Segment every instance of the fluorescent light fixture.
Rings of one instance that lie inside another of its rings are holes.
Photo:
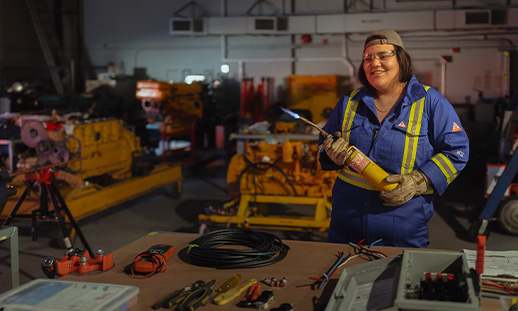
[[[205,80],[205,76],[203,75],[187,75],[184,80],[184,82],[188,84],[193,84],[191,83],[199,81],[203,81]]]

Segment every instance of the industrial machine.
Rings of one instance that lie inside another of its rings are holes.
[[[316,123],[327,120],[328,115],[342,96],[352,89],[352,82],[350,77],[334,75],[291,75],[285,78],[286,96],[286,108],[293,110],[303,110],[307,111],[311,120]]]
[[[234,155],[229,164],[227,174],[228,191],[234,202],[239,207],[233,212],[227,213],[223,212],[202,214],[198,217],[201,222],[230,223],[246,227],[265,228],[279,228],[291,230],[309,230],[326,231],[329,226],[331,206],[330,200],[332,187],[337,176],[337,172],[331,171],[324,171],[319,167],[317,145],[302,141],[291,141],[287,139],[283,144],[268,144],[264,141],[246,144],[245,153]],[[297,208],[296,215],[281,216],[274,213],[276,203],[284,208],[289,205]],[[315,209],[313,213],[303,213],[304,206],[310,206]]]
[[[181,192],[181,169],[180,165],[164,164],[155,165],[144,161],[142,156],[143,152],[139,138],[123,126],[121,121],[114,119],[77,120],[44,116],[25,116],[17,121],[21,123],[21,139],[28,149],[18,162],[18,170],[12,173],[12,184],[18,187],[26,187],[27,198],[14,196],[10,197],[1,216],[5,216],[9,219],[16,217],[31,217],[37,209],[43,218],[56,213],[41,206],[46,204],[46,199],[41,200],[38,182],[55,181],[73,217],[79,219],[132,199],[169,184],[175,184],[177,193]],[[27,171],[39,174],[52,174],[53,178],[31,178]],[[14,205],[21,205],[16,211],[16,215],[11,214]]]
[[[162,144],[162,160],[165,161],[165,156],[167,152],[179,151],[176,149],[167,147],[168,138],[172,137],[190,135],[190,145],[181,150],[190,149],[191,153],[190,162],[194,165],[194,159],[195,127],[198,120],[202,118],[203,114],[203,100],[205,84],[197,82],[191,84],[181,83],[171,83],[160,81],[137,81],[136,98],[141,100],[143,109],[147,112],[150,123],[160,123],[160,128]]]
[[[204,84],[197,82],[191,84],[181,83],[171,83],[160,81],[137,81],[136,98],[141,100],[143,109],[152,117],[162,120],[166,116],[170,116],[175,120],[179,120],[186,117],[190,117],[201,118],[203,113],[203,102]]]
[[[120,121],[115,119],[107,120],[101,119],[97,120],[57,122],[29,119],[22,120],[21,131],[21,139],[28,148],[35,148],[37,160],[35,164],[39,166],[64,162],[74,159],[80,160],[68,164],[60,169],[71,173],[76,177],[73,186],[81,184],[85,179],[103,175],[107,175],[116,180],[132,177],[132,167],[137,158],[143,156],[139,138],[123,126]],[[26,158],[19,164],[23,166],[30,165],[31,158]]]

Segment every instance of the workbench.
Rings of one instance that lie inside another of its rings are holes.
[[[222,283],[237,273],[241,274],[243,281],[254,278],[260,281],[264,278],[275,277],[281,279],[287,276],[287,284],[283,287],[270,287],[262,283],[262,290],[270,289],[274,291],[275,298],[270,305],[269,309],[277,307],[283,303],[292,302],[296,311],[314,311],[313,297],[319,297],[325,304],[331,295],[344,267],[337,270],[321,290],[311,288],[313,281],[307,278],[312,277],[321,277],[336,261],[338,252],[354,253],[353,247],[343,244],[287,240],[282,241],[291,248],[286,258],[275,264],[261,268],[221,270],[189,264],[186,249],[189,243],[200,236],[196,234],[170,233],[158,233],[154,232],[142,237],[131,243],[113,251],[115,266],[110,270],[103,272],[97,271],[87,275],[70,274],[61,278],[62,280],[120,284],[136,286],[140,288],[137,304],[128,310],[132,311],[151,310],[151,306],[175,290],[188,286],[198,280],[208,281],[216,279],[215,288],[219,287]],[[173,257],[167,261],[167,271],[145,279],[136,279],[123,272],[125,266],[131,263],[138,254],[147,250],[152,244],[173,244],[175,253]],[[237,310],[236,304],[243,297],[240,297],[228,304],[220,306],[214,305],[199,308],[199,310]],[[496,299],[482,298],[482,310],[500,310],[500,302]],[[394,256],[402,253],[403,248],[385,247],[375,247],[371,249],[381,251],[389,256]],[[350,266],[369,262],[362,256],[349,261],[345,266]]]

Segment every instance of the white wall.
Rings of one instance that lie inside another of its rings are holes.
[[[193,36],[169,35],[168,21],[176,12],[191,1],[152,0],[89,0],[84,2],[85,14],[85,42],[92,64],[98,66],[104,66],[111,62],[123,66],[125,74],[132,74],[134,67],[145,67],[149,76],[155,79],[181,81],[187,73],[204,73],[210,78],[218,77],[221,64],[226,61],[230,66],[230,78],[253,77],[258,81],[262,77],[273,77],[277,86],[282,86],[284,78],[289,74],[312,75],[328,74],[353,75],[358,67],[366,32],[348,33],[312,34],[312,42],[308,44],[301,43],[300,34],[262,35],[239,35],[222,37],[213,35]],[[485,97],[492,98],[507,95],[506,65],[508,61],[503,51],[518,44],[518,27],[488,31],[483,29],[436,31],[416,31],[412,24],[404,29],[398,29],[403,39],[406,48],[413,57],[419,77],[426,83],[444,91],[444,95],[454,103],[462,103],[467,95],[477,99],[479,89],[483,89]],[[370,2],[351,0],[346,3],[333,0],[295,0],[293,9],[290,1],[277,0],[255,7],[253,13],[261,12],[265,15],[289,15],[352,14],[370,12]],[[473,1],[436,1],[404,2],[373,0],[373,13],[420,10],[416,14],[425,10],[449,10],[472,6],[507,8],[504,1],[486,1],[477,3]],[[236,16],[245,16],[256,0],[197,0],[207,17]],[[452,56],[452,62],[444,63],[442,56]],[[181,14],[190,18],[190,9],[186,8]],[[518,0],[512,0],[510,6],[518,6]],[[460,52],[454,52],[453,48],[460,48]]]

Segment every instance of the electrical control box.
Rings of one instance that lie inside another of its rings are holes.
[[[346,268],[343,272],[326,307],[326,311],[351,310],[363,310],[408,311],[412,310],[433,311],[451,310],[462,311],[473,311],[481,309],[479,299],[476,295],[475,289],[465,254],[460,252],[445,252],[433,251],[405,250],[402,255],[374,261]]]

